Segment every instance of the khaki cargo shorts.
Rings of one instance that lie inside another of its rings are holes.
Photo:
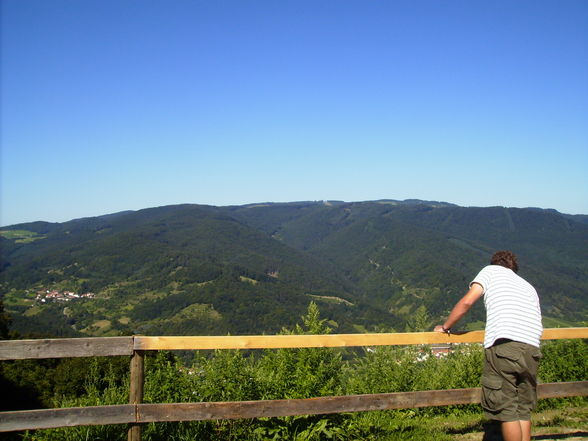
[[[536,407],[537,397],[536,390],[538,365],[541,355],[540,349],[528,344],[500,338],[492,347],[485,349],[485,362],[482,377],[482,405],[485,417],[492,420],[507,421],[530,420],[531,412]]]

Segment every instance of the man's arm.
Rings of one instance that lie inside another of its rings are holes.
[[[468,291],[457,303],[452,310],[449,316],[443,325],[439,325],[434,328],[434,332],[440,332],[444,333],[449,331],[469,310],[473,305],[483,294],[483,287],[477,283],[473,283]]]

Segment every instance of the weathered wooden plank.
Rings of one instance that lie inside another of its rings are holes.
[[[308,399],[223,402],[121,405],[8,412],[0,412],[0,432],[86,425],[124,424],[135,423],[251,418],[340,413],[395,409],[467,404],[476,404],[480,402],[480,388],[407,392],[312,398]],[[573,396],[588,396],[588,381],[539,384],[538,395],[540,399]]]
[[[135,406],[128,404],[126,405],[96,406],[90,407],[50,409],[22,411],[0,412],[0,432],[42,429],[62,427],[89,425],[126,424],[133,422],[136,420]]]
[[[129,393],[130,404],[136,405],[141,403],[143,399],[144,385],[144,351],[135,351],[131,359],[130,370],[130,395]],[[132,424],[128,431],[128,441],[141,441],[141,425],[137,424]]]
[[[139,422],[185,421],[269,417],[320,414],[326,414],[408,408],[470,403],[478,403],[480,399],[480,389],[476,388],[451,390],[406,392],[379,394],[327,397],[304,399],[227,402],[181,403],[169,404],[142,404],[138,406]]]
[[[588,381],[577,381],[575,382],[569,382],[551,383],[539,384],[537,392],[539,399],[579,396],[588,396]]]
[[[481,388],[388,393],[363,395],[324,397],[306,399],[227,402],[180,403],[166,404],[138,404],[138,421],[143,422],[186,421],[272,417],[369,411],[465,404],[479,404],[481,396]],[[539,399],[570,396],[588,396],[588,381],[578,382],[540,384],[538,390]]]
[[[253,349],[276,348],[342,347],[363,346],[456,343],[482,343],[484,338],[484,331],[474,331],[464,333],[446,334],[431,332],[409,333],[352,334],[304,335],[267,335],[233,336],[135,336],[135,350],[192,350],[215,349]],[[561,328],[557,329],[546,329],[542,338],[545,340],[549,339],[570,338],[588,338],[588,328]]]
[[[32,359],[47,358],[82,357],[99,356],[109,356],[132,355],[133,351],[133,337],[94,337],[90,338],[78,338],[19,340],[4,340],[0,341],[0,360]]]

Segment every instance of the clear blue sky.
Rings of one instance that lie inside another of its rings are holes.
[[[563,212],[588,214],[588,2],[584,0],[453,0],[449,1],[283,0],[189,0],[2,0],[0,226],[35,220],[58,221],[176,203],[224,205],[260,202],[334,199],[349,201],[414,198],[446,201],[466,206],[551,207]]]

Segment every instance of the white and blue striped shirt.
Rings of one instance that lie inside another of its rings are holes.
[[[490,265],[483,268],[471,283],[479,283],[484,289],[484,302],[486,309],[486,324],[484,344],[485,349],[491,347],[497,339],[504,338],[529,344],[536,347],[540,347],[540,340],[543,330],[539,299],[535,288],[529,283],[511,270],[499,265]]]

